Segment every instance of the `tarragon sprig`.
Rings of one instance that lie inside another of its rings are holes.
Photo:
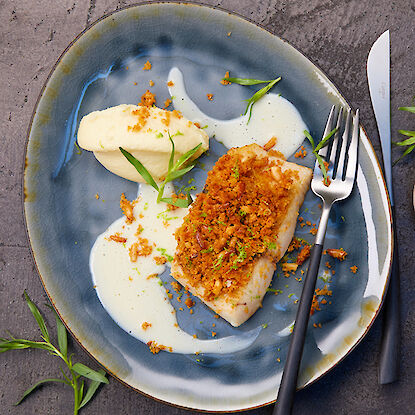
[[[252,109],[253,105],[269,91],[275,84],[281,80],[281,76],[273,80],[261,80],[246,78],[233,78],[225,77],[221,80],[223,80],[241,85],[254,85],[264,83],[268,83],[266,86],[256,92],[251,98],[247,99],[247,105],[244,114],[245,115],[247,114],[249,109],[249,115],[247,123],[249,123],[252,113]]]
[[[323,159],[318,153],[321,149],[327,145],[328,145],[330,138],[337,132],[338,128],[334,128],[330,133],[325,136],[316,146],[313,138],[310,133],[306,130],[303,132],[306,137],[309,141],[312,147],[312,151],[316,158],[318,162],[323,175],[323,180],[326,185],[328,181],[327,171],[325,163]]]
[[[68,356],[68,347],[67,332],[65,327],[54,310],[57,329],[58,347],[51,343],[49,333],[44,320],[39,310],[24,291],[25,300],[37,323],[42,334],[42,341],[34,341],[23,339],[18,339],[12,336],[9,339],[0,337],[0,353],[15,350],[31,348],[44,350],[48,351],[51,355],[59,357],[65,362],[69,373],[69,376],[60,368],[63,378],[49,378],[41,380],[36,383],[24,392],[22,398],[14,405],[19,405],[23,400],[37,388],[45,383],[54,382],[63,383],[71,386],[74,392],[74,407],[73,414],[77,415],[80,409],[86,405],[91,399],[101,383],[108,383],[104,370],[96,371],[81,363],[73,363],[72,358],[73,354]],[[91,380],[85,394],[84,389],[85,383],[81,376]]]
[[[175,147],[173,140],[169,133],[169,139],[172,146],[172,150],[170,156],[167,174],[163,182],[159,186],[151,175],[141,162],[132,155],[132,154],[120,147],[119,148],[122,153],[149,185],[151,185],[158,192],[157,199],[157,203],[164,202],[178,207],[187,208],[193,201],[189,193],[187,195],[187,199],[179,199],[173,200],[173,198],[167,198],[163,197],[165,185],[170,182],[181,177],[192,169],[196,165],[193,163],[185,167],[183,167],[199,149],[203,143],[199,144],[195,147],[184,154],[174,163]]]
[[[403,154],[402,154],[400,158],[393,163],[394,165],[400,161],[405,156],[413,151],[415,147],[415,131],[403,130],[398,130],[399,133],[405,136],[410,137],[406,139],[398,142],[394,142],[395,145],[407,147]],[[399,110],[415,113],[415,106],[411,106],[413,107],[399,107]]]

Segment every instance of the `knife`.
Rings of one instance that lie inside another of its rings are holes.
[[[391,272],[384,307],[383,333],[380,356],[379,375],[379,384],[391,383],[397,380],[399,376],[400,344],[400,292],[397,243],[395,221],[395,213],[392,184],[391,145],[390,112],[390,35],[388,29],[374,43],[369,53],[367,64],[367,72],[370,95],[377,123],[381,143],[385,177],[391,206],[393,230],[393,254]]]

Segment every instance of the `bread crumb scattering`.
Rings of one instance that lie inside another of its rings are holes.
[[[174,84],[173,81],[169,80],[167,83],[167,86],[171,87],[175,85]]]
[[[153,80],[149,80],[149,86],[152,87],[155,85],[154,81]]]
[[[315,293],[313,297],[312,304],[310,312],[310,315],[313,315],[316,311],[320,311],[320,304],[326,304],[328,300],[323,299],[319,300],[319,297],[324,296],[332,296],[332,291],[328,289],[326,284],[323,288],[319,289],[315,289]],[[331,304],[331,302],[328,303]]]
[[[243,161],[239,154],[231,151],[218,160],[213,170],[209,172],[204,191],[191,206],[182,226],[176,232],[177,247],[175,261],[181,267],[190,286],[203,288],[205,300],[212,300],[222,294],[231,295],[250,280],[254,262],[262,255],[276,256],[278,249],[273,242],[286,215],[292,196],[290,190],[298,178],[298,173],[289,169],[282,171],[281,167],[282,161],[268,158],[247,157]],[[274,174],[279,178],[278,186]]]
[[[132,262],[136,262],[139,256],[147,256],[151,254],[152,252],[153,247],[152,246],[148,244],[148,239],[142,238],[138,238],[138,242],[133,243],[130,248],[129,251],[130,261]]]
[[[299,253],[296,261],[298,265],[302,265],[310,256],[311,250],[311,246],[309,245],[305,245]]]
[[[141,326],[143,330],[147,330],[148,328],[152,326],[152,324],[147,322],[143,322]]]
[[[213,94],[209,93],[206,95],[208,100],[211,101],[213,100]]]
[[[124,193],[121,194],[120,203],[120,207],[123,213],[126,217],[126,223],[131,224],[135,219],[133,211],[134,203],[129,201],[128,198],[127,200]]]
[[[144,65],[142,69],[146,71],[150,70],[152,69],[152,65],[150,61],[148,60],[147,60]]]
[[[341,261],[342,261],[346,258],[347,254],[347,252],[342,248],[338,249],[328,249],[327,248],[326,253],[334,258],[338,259]]]
[[[167,259],[163,256],[156,256],[152,258],[155,260],[155,261],[157,265],[162,265],[166,263],[167,261]]]
[[[163,345],[158,344],[154,341],[149,341],[147,344],[147,345],[152,353],[155,354],[156,354],[163,350],[167,350],[171,352],[173,351],[172,347],[168,347]]]
[[[359,268],[355,265],[351,267],[350,268],[351,272],[355,274],[356,274],[356,273],[358,269]]]
[[[150,115],[150,113],[148,107],[152,105],[153,104],[149,105],[145,104],[146,102],[151,103],[154,97],[154,103],[155,101],[155,96],[148,91],[147,91],[141,98],[141,106],[137,109],[132,111],[132,115],[137,116],[137,123],[133,126],[129,126],[127,127],[128,131],[137,132],[138,132],[145,126]],[[150,95],[153,97],[151,99]],[[147,92],[149,93],[148,95]]]
[[[307,152],[304,146],[301,146],[299,150],[295,153],[294,157],[299,158],[305,158],[307,154]]]
[[[169,107],[172,102],[172,100],[170,99],[166,99],[164,103],[164,107],[166,108]]]
[[[115,242],[120,243],[125,243],[127,242],[127,238],[120,236],[117,234],[113,234],[115,235],[110,235],[109,239]]]
[[[149,275],[146,277],[147,280],[158,277],[158,274],[157,273],[153,273]]]
[[[173,281],[172,283],[171,281],[171,285],[178,294],[181,291],[182,287],[177,281]]]
[[[185,305],[189,308],[192,308],[195,304],[195,302],[189,298],[188,297],[185,301]]]
[[[225,79],[223,79],[219,82],[223,85],[227,85],[231,84],[231,82]],[[229,78],[229,71],[227,71],[224,76],[223,78]]]
[[[146,90],[146,92],[141,96],[141,100],[140,105],[148,107],[150,107],[156,104],[156,95],[148,90]]]
[[[277,142],[277,138],[274,136],[272,137],[271,137],[269,141],[263,146],[264,150],[268,151],[273,147],[274,147]]]
[[[99,199],[99,195],[97,192],[95,195],[95,199],[99,200],[97,199]]]

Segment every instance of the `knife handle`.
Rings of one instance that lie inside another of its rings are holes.
[[[392,213],[394,240],[394,247],[390,279],[384,307],[383,328],[383,333],[381,347],[379,373],[379,384],[387,384],[397,381],[399,377],[400,349],[400,291],[399,270],[398,255],[397,236],[394,218],[395,218],[395,209],[392,205]]]

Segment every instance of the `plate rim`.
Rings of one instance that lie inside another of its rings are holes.
[[[174,0],[148,0],[127,5],[102,15],[76,35],[73,39],[60,54],[47,76],[40,91],[32,112],[27,130],[24,147],[22,165],[23,174],[21,180],[21,198],[25,231],[33,263],[44,290],[58,315],[72,337],[78,344],[96,363],[107,371],[110,375],[124,386],[158,402],[177,408],[188,410],[194,410],[204,413],[232,413],[251,410],[274,404],[277,400],[276,398],[270,401],[240,409],[226,410],[213,410],[196,408],[182,405],[162,399],[141,390],[129,384],[110,370],[102,363],[84,346],[79,338],[73,333],[68,324],[62,317],[51,295],[47,289],[35,257],[35,251],[29,234],[28,215],[26,206],[27,200],[27,180],[29,163],[28,162],[28,146],[34,120],[40,103],[48,86],[49,82],[58,66],[66,54],[81,37],[100,22],[115,14],[142,6],[150,6],[173,5],[185,7],[189,6],[205,8],[225,13],[232,17],[235,17],[260,29],[280,40],[286,45],[300,54],[313,65],[324,78],[328,80],[336,92],[350,108],[349,102],[343,95],[335,82],[322,70],[318,64],[298,47],[293,45],[283,37],[266,28],[260,23],[238,13],[219,6],[210,5],[202,2]],[[384,303],[390,280],[393,254],[395,249],[392,211],[390,201],[382,168],[373,145],[363,125],[359,123],[360,127],[363,131],[370,151],[369,155],[373,157],[376,164],[372,164],[379,170],[380,177],[376,180],[379,184],[379,188],[385,193],[387,205],[387,221],[390,225],[388,235],[388,244],[391,248],[389,262],[388,271],[379,304],[365,330],[353,345],[348,348],[340,358],[323,372],[296,390],[300,390],[312,385],[342,362],[363,340],[377,318]]]

